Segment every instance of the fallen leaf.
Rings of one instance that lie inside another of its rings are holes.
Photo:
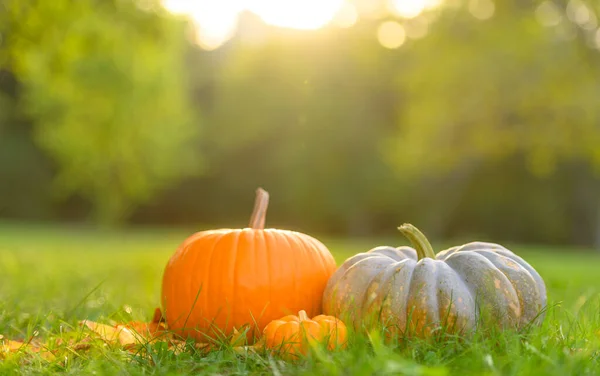
[[[167,338],[168,334],[165,320],[160,309],[156,308],[151,322],[132,321],[124,324],[118,324],[113,326],[102,324],[87,320],[81,321],[80,324],[85,326],[94,332],[102,339],[109,343],[117,343],[129,348],[135,345],[143,344],[154,340],[161,336]]]
[[[168,334],[165,320],[160,309],[156,307],[152,321],[148,323],[146,322],[133,321],[125,324],[120,325],[116,325],[116,327],[124,327],[128,329],[134,333],[140,336],[142,340],[150,341],[155,339],[159,337],[170,337]]]
[[[22,351],[34,353],[38,353],[43,359],[49,360],[53,360],[55,357],[53,353],[49,351],[41,344],[37,343],[17,341],[5,339],[0,334],[0,359],[1,359],[12,353],[16,353]]]
[[[233,334],[230,341],[230,345],[235,346],[242,346],[246,344],[247,340],[246,334],[246,330],[239,331],[235,328],[233,328]],[[244,328],[243,326],[242,329]]]
[[[24,342],[18,341],[14,341],[6,339],[5,340],[3,336],[0,336],[0,352],[8,353],[12,352],[16,352],[26,347],[28,346]]]
[[[127,329],[133,333],[146,340],[151,340],[157,338],[161,336],[166,336],[168,333],[165,325],[161,323],[155,323],[153,322],[149,323],[133,321],[123,325],[117,325],[116,328],[123,328]]]
[[[87,320],[85,320],[80,322],[80,325],[84,326],[88,328],[93,332],[97,334],[100,338],[109,343],[117,343],[121,345],[125,345],[134,344],[139,342],[134,333],[129,329],[123,325],[119,325],[116,327]]]
[[[53,361],[56,357],[55,353],[47,348],[42,344],[30,344],[27,349],[33,353],[36,353],[42,358],[48,361]]]
[[[98,338],[110,344],[117,345],[128,351],[137,352],[143,350],[139,345],[151,342],[165,343],[176,355],[192,347],[205,353],[218,349],[217,345],[213,343],[191,343],[174,337],[167,329],[166,322],[160,309],[156,308],[151,322],[134,321],[122,324],[109,325],[87,320],[80,321],[79,325],[86,328],[93,333],[79,340],[71,339],[66,342],[60,338],[46,344],[41,343],[36,339],[26,342],[9,340],[0,335],[0,359],[4,358],[7,354],[19,352],[21,350],[31,353],[37,353],[41,357],[48,360],[52,360],[59,356],[59,351],[67,349],[72,352],[87,350],[91,348],[94,338]],[[239,331],[235,329],[229,343],[237,353],[246,355],[257,350],[261,347],[260,342],[252,346],[245,346],[247,342],[246,330],[243,326]]]

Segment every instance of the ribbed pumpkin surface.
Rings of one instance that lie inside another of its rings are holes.
[[[546,305],[546,289],[542,278],[527,262],[502,246],[493,243],[475,242],[452,248],[434,255],[425,237],[421,236],[409,237],[418,250],[408,247],[377,247],[368,252],[358,254],[348,259],[331,278],[324,294],[324,313],[331,315],[337,315],[357,328],[374,321],[382,323],[395,331],[426,336],[437,330],[453,333],[471,331],[477,324],[519,328],[535,320],[541,321],[545,315],[541,311]]]
[[[247,229],[225,229],[200,232],[187,239],[170,259],[164,273],[162,289],[164,311],[170,329],[200,340],[206,339],[204,333],[212,337],[221,333],[229,335],[234,327],[239,328],[245,324],[249,324],[260,333],[269,322],[283,316],[304,310],[310,315],[316,315],[322,312],[322,294],[329,278],[335,270],[336,264],[331,254],[321,242],[305,234],[286,230],[245,228]]]

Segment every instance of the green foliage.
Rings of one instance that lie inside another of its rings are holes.
[[[14,109],[19,105],[15,94],[18,92],[17,84],[12,75],[5,71],[0,70],[0,177],[0,216],[9,216],[15,218],[25,218],[30,217],[47,218],[52,216],[52,198],[48,187],[52,181],[53,167],[35,143],[31,136],[31,127]]]
[[[479,1],[454,2],[412,20],[394,19],[410,30],[414,22],[428,22],[427,35],[417,39],[409,36],[400,48],[388,51],[377,43],[377,28],[384,19],[362,18],[353,28],[298,31],[267,27],[248,14],[242,15],[239,35],[217,51],[204,51],[186,42],[185,25],[151,9],[157,3],[109,0],[70,2],[0,0],[0,19],[0,62],[17,78],[16,91],[0,77],[0,215],[20,218],[81,219],[93,201],[98,218],[122,218],[131,213],[131,221],[161,224],[200,222],[229,227],[246,226],[256,187],[261,185],[272,193],[267,225],[320,233],[393,234],[398,223],[412,221],[436,238],[451,235],[501,242],[509,240],[580,244],[600,243],[599,153],[598,66],[600,55],[595,41],[600,11],[596,3],[581,1],[495,1],[495,15],[483,22],[468,12]],[[59,201],[46,186],[53,177],[61,194],[75,193],[71,200]],[[560,20],[553,26],[542,26],[550,8]],[[197,168],[197,155],[202,154],[202,177],[185,178]],[[202,123],[202,137],[198,138],[195,123]],[[585,4],[588,23],[581,22]]]
[[[275,217],[299,218],[295,226],[312,226],[325,230],[368,233],[380,220],[373,210],[394,207],[393,203],[402,183],[392,176],[393,170],[382,160],[379,149],[381,140],[385,138],[394,104],[393,91],[389,88],[385,72],[392,69],[382,60],[377,71],[370,69],[371,60],[362,58],[369,53],[379,51],[379,46],[358,37],[365,32],[358,29],[341,36],[325,31],[310,33],[290,31],[281,38],[274,38],[263,46],[246,46],[238,42],[216,74],[213,94],[218,98],[210,112],[207,137],[214,141],[216,174],[225,174],[228,197],[246,197],[258,184],[273,192],[270,213]],[[231,209],[246,217],[247,204]],[[223,192],[210,192],[218,197]],[[252,88],[251,94],[244,88]]]
[[[90,199],[94,206],[96,219],[104,224],[119,221],[129,215],[134,205],[146,201],[167,185],[192,172],[197,167],[195,152],[187,146],[196,133],[191,117],[183,67],[186,40],[182,38],[183,24],[153,12],[139,10],[132,1],[20,1],[7,0],[3,3],[7,10],[2,22],[7,25],[4,46],[9,65],[24,88],[19,108],[35,122],[35,140],[58,163],[57,184],[62,194],[77,194]]]
[[[48,362],[41,359],[26,363],[14,361],[0,362],[0,374],[124,374],[259,374],[346,375],[350,374],[407,375],[592,375],[600,373],[600,278],[597,272],[600,260],[597,255],[574,252],[566,248],[536,248],[516,246],[512,248],[540,272],[548,287],[550,307],[543,326],[519,333],[507,332],[476,336],[470,339],[453,338],[431,341],[408,340],[384,344],[378,332],[352,336],[348,350],[329,353],[317,352],[298,364],[292,364],[262,355],[239,356],[227,348],[204,357],[192,349],[177,355],[161,346],[148,346],[151,359],[99,344],[87,352],[74,350],[67,358]],[[66,339],[78,334],[77,321],[84,318],[108,323],[112,321],[147,320],[160,300],[160,283],[163,267],[180,242],[188,233],[180,231],[95,232],[77,228],[8,226],[3,224],[0,228],[0,273],[6,282],[0,285],[0,333],[9,338],[22,339],[37,332],[40,339],[55,337]],[[339,264],[347,257],[374,245],[388,243],[386,239],[324,239]]]
[[[524,157],[533,175],[546,176],[554,172],[562,160],[581,160],[600,170],[600,153],[597,146],[600,142],[600,108],[596,105],[600,80],[596,67],[600,60],[600,54],[589,46],[595,36],[595,30],[570,21],[560,8],[556,8],[562,20],[555,26],[543,26],[537,18],[535,3],[528,6],[509,1],[496,4],[496,15],[487,21],[475,21],[464,9],[444,12],[433,26],[429,36],[410,45],[406,55],[408,61],[404,70],[397,75],[401,90],[407,100],[397,138],[392,143],[401,153],[391,152],[391,159],[401,168],[448,172],[473,162],[483,163],[517,155]],[[596,19],[594,10],[588,6],[592,19]]]

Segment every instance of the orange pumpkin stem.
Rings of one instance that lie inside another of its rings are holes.
[[[269,200],[269,196],[268,192],[261,188],[258,188],[256,192],[255,206],[254,207],[249,226],[253,229],[264,229],[265,225],[266,214],[268,206]]]
[[[301,321],[305,321],[309,320],[309,318],[307,314],[304,310],[300,310],[302,311],[299,311],[298,317],[300,320]]]

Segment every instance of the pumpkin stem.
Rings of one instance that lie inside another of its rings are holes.
[[[304,310],[300,310],[298,316],[300,320],[301,321],[305,321],[309,320],[309,318]]]
[[[256,229],[264,230],[266,214],[268,206],[269,200],[269,196],[268,192],[261,188],[258,188],[256,192],[256,196],[254,208],[250,220],[249,228]]]
[[[414,226],[411,224],[403,224],[402,226],[398,227],[399,231],[409,240],[415,249],[419,260],[426,258],[435,258],[435,253],[430,243],[424,234]]]

